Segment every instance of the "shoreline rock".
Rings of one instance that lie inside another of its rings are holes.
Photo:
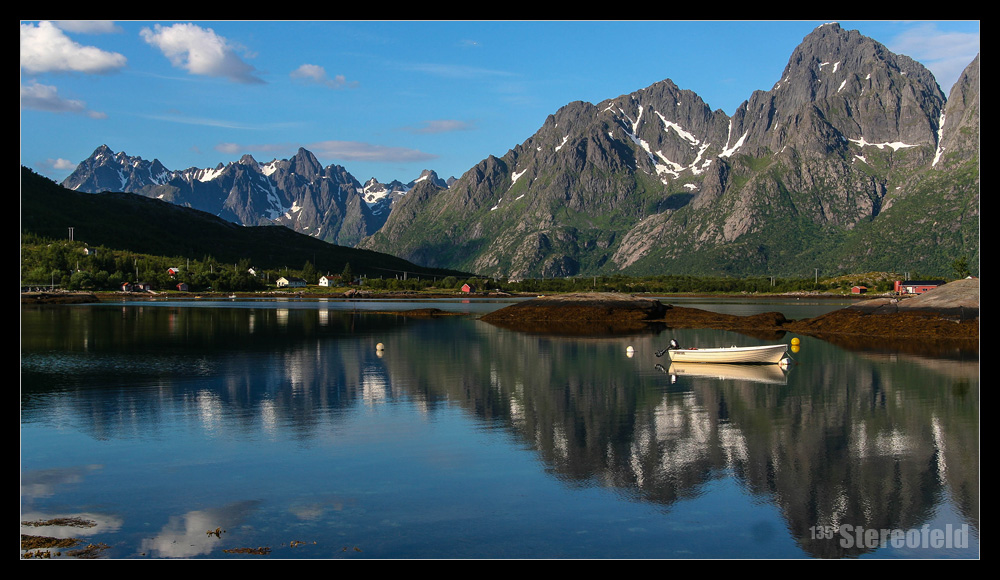
[[[96,303],[101,302],[95,294],[87,292],[73,292],[59,291],[47,292],[44,291],[40,292],[21,292],[21,305],[44,304],[77,304]]]
[[[657,300],[613,293],[589,293],[542,297],[503,308],[482,317],[483,321],[512,330],[561,334],[616,334],[647,331],[657,332],[665,328],[706,328],[735,331],[761,339],[780,339],[786,332],[818,337],[832,342],[856,344],[860,341],[938,342],[957,341],[963,350],[978,349],[979,333],[979,279],[969,279],[953,282],[920,296],[902,299],[872,299],[812,319],[788,320],[779,311],[747,316],[722,314],[694,308],[666,305]]]

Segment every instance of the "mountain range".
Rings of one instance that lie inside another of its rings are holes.
[[[21,166],[21,232],[43,239],[62,238],[70,231],[70,239],[80,242],[93,251],[102,248],[178,260],[175,265],[181,265],[184,258],[233,265],[243,261],[260,270],[300,270],[308,262],[315,271],[339,274],[349,265],[353,273],[370,278],[443,278],[449,276],[470,277],[468,273],[422,267],[388,254],[331,244],[277,225],[242,226],[202,211],[127,192],[104,192],[96,194],[72,191]],[[65,259],[54,258],[45,265],[48,271]]]
[[[128,191],[199,209],[243,225],[279,224],[328,242],[389,253],[423,266],[456,269],[509,279],[618,273],[633,274],[799,275],[874,270],[944,273],[953,260],[965,256],[979,271],[979,56],[972,61],[947,98],[925,66],[835,22],[817,28],[794,50],[784,71],[770,90],[754,92],[732,115],[711,108],[693,91],[681,89],[669,80],[598,103],[572,102],[550,115],[536,133],[500,157],[490,155],[459,178],[444,182],[429,170],[409,184],[360,182],[338,165],[323,166],[303,148],[290,159],[259,163],[248,155],[223,167],[177,171],[100,146],[62,185],[80,191]]]
[[[290,159],[259,163],[249,154],[235,162],[206,169],[193,168],[177,171],[168,170],[157,160],[149,161],[121,152],[116,153],[103,144],[61,184],[66,188],[83,192],[123,192],[134,193],[201,210],[242,225],[284,225],[296,231],[338,245],[353,246],[383,226],[394,202],[416,183],[428,181],[439,187],[448,187],[433,171],[425,171],[409,185],[396,181],[383,185],[373,178],[363,185],[343,167],[335,165],[323,167],[312,153],[302,148]]]

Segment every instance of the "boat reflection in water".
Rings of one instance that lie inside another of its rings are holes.
[[[662,371],[671,375],[671,382],[675,384],[679,377],[689,377],[708,378],[722,380],[737,380],[768,384],[787,384],[787,376],[783,365],[768,364],[764,365],[749,365],[702,363],[679,363],[675,362]]]

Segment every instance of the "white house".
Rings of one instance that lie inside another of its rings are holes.
[[[290,276],[288,277],[281,277],[277,279],[276,283],[278,288],[286,287],[290,288],[301,287],[306,287],[307,283],[304,279]]]

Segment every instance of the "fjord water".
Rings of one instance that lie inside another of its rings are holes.
[[[75,538],[108,546],[101,555],[114,558],[969,558],[979,557],[979,361],[977,352],[910,353],[869,347],[859,351],[803,336],[792,367],[672,367],[652,354],[674,337],[684,346],[748,345],[790,340],[791,336],[758,338],[714,330],[654,329],[644,334],[592,337],[527,334],[496,328],[476,318],[504,302],[446,302],[410,304],[469,314],[426,319],[370,312],[388,305],[376,302],[156,302],[22,308],[21,315],[21,521],[29,523],[74,516],[97,523],[95,527],[22,526],[22,534]],[[843,305],[758,304],[718,301],[682,304],[720,310],[787,310],[788,318],[810,317]],[[903,541],[871,543],[867,530],[895,531]],[[241,555],[224,550],[267,547],[270,555]]]

